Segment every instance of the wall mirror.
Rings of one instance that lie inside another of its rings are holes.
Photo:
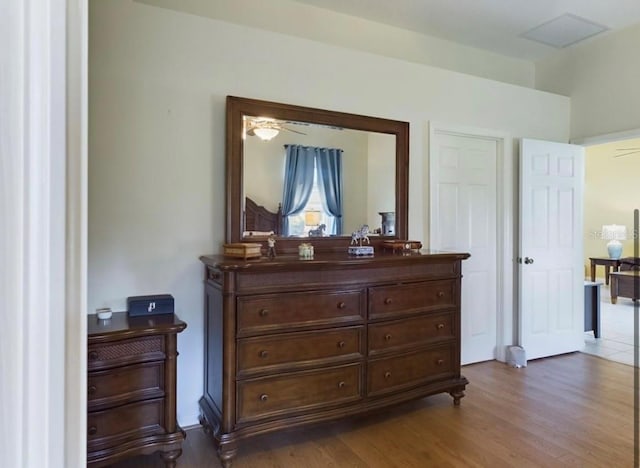
[[[275,231],[278,252],[297,252],[297,245],[304,241],[312,241],[316,251],[343,250],[349,243],[353,231],[366,223],[369,227],[371,240],[374,245],[385,239],[406,239],[408,232],[408,146],[409,124],[405,122],[285,104],[228,96],[226,122],[226,242],[264,242],[268,232]]]

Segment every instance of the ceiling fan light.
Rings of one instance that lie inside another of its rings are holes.
[[[253,133],[261,139],[267,141],[272,139],[279,134],[279,130],[275,128],[265,127],[263,127],[253,128]]]

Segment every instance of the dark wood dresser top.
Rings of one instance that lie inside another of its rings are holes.
[[[222,270],[242,270],[247,269],[256,270],[283,268],[306,270],[315,270],[325,265],[350,267],[359,265],[371,267],[376,266],[390,266],[409,263],[420,263],[431,262],[436,263],[442,261],[463,260],[469,258],[471,254],[465,253],[435,251],[429,250],[423,250],[407,253],[376,252],[374,256],[355,256],[344,253],[329,252],[325,253],[316,253],[312,259],[303,259],[296,255],[287,254],[278,256],[273,259],[266,257],[245,260],[221,255],[204,255],[199,258],[206,265],[218,268]]]
[[[88,317],[88,340],[90,344],[117,339],[163,333],[178,333],[185,329],[187,324],[179,319],[177,315],[173,314],[160,315],[137,317],[129,317],[127,312],[114,312],[110,320],[99,320],[95,314]]]

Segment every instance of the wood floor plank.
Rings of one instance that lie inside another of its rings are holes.
[[[494,361],[465,366],[462,373],[471,381],[460,407],[454,407],[449,395],[437,395],[364,417],[348,419],[297,430],[257,437],[241,442],[234,468],[349,468],[498,467],[576,467],[633,466],[633,368],[579,352],[530,362],[526,368],[516,369]],[[185,468],[220,468],[212,440],[199,427],[188,431],[178,466]],[[137,457],[115,464],[113,468],[163,467],[160,457],[153,455]]]

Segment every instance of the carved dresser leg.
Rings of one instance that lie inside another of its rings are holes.
[[[453,397],[454,401],[454,406],[458,406],[460,405],[460,401],[465,395],[464,390],[463,388],[459,388],[450,392],[450,395]]]
[[[223,468],[230,468],[237,453],[237,447],[235,443],[233,444],[220,444],[218,451],[218,455]]]
[[[176,466],[176,461],[178,457],[182,454],[182,449],[177,449],[179,450],[175,450],[167,452],[161,452],[161,457],[163,460],[165,464],[165,468],[175,468]]]

